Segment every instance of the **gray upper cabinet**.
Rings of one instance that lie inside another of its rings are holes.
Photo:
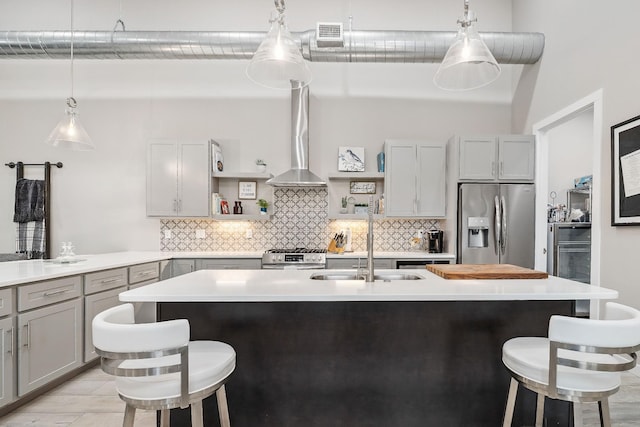
[[[505,136],[471,137],[462,137],[458,138],[459,160],[459,181],[533,181],[535,176],[535,140],[533,135],[507,135]]]
[[[386,140],[385,145],[385,216],[390,217],[445,217],[446,199],[446,142],[431,142],[411,140]]]
[[[210,197],[210,154],[208,142],[188,142],[171,139],[151,140],[148,145],[147,160],[147,216],[178,217],[209,217]]]

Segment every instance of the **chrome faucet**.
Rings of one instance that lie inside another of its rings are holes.
[[[369,196],[368,217],[368,222],[367,245],[367,267],[366,282],[374,282],[374,273],[373,250],[373,196]]]

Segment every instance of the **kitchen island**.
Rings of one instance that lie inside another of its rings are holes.
[[[122,301],[157,304],[157,319],[188,318],[191,325],[192,339],[216,339],[229,343],[237,351],[237,367],[227,386],[232,425],[236,427],[255,426],[500,426],[510,377],[501,364],[501,343],[514,336],[546,335],[549,316],[553,314],[571,314],[575,300],[604,300],[617,298],[617,292],[553,277],[533,280],[445,280],[425,270],[405,270],[401,273],[420,275],[420,280],[394,280],[369,283],[359,280],[312,280],[312,274],[335,274],[336,270],[249,270],[227,271],[202,270],[119,294]],[[519,398],[514,426],[533,422],[535,398],[524,391]],[[549,402],[546,414],[548,425],[568,425],[570,406],[562,402]],[[214,398],[205,403],[205,422],[215,425],[217,414]],[[173,410],[172,425],[188,425],[188,411]],[[377,274],[398,274],[398,270],[379,270]]]

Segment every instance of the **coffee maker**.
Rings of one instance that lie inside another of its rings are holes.
[[[430,253],[443,253],[443,230],[427,230],[426,233],[426,250]]]

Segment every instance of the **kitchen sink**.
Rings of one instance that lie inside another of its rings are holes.
[[[358,274],[350,272],[337,272],[333,273],[317,273],[310,276],[311,280],[365,280],[367,274]],[[399,273],[380,273],[374,275],[374,280],[378,281],[407,280],[420,280],[425,278],[417,274]]]

